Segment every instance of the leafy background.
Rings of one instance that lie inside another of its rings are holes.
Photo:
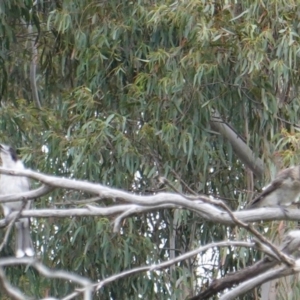
[[[164,176],[174,183],[179,191],[209,194],[225,199],[232,209],[242,208],[254,193],[248,182],[252,177],[242,161],[235,155],[229,142],[210,128],[211,113],[217,111],[224,120],[229,123],[251,148],[257,157],[264,158],[266,181],[273,176],[277,168],[298,163],[299,135],[299,19],[300,11],[296,1],[237,1],[225,0],[215,2],[203,0],[161,1],[144,0],[134,1],[99,1],[83,0],[39,1],[3,0],[0,4],[0,139],[19,148],[27,166],[45,173],[97,182],[136,193],[147,194],[169,189],[157,182],[157,176]],[[210,242],[246,236],[243,231],[205,221],[192,212],[176,209],[158,211],[126,219],[119,234],[112,234],[111,220],[100,217],[83,217],[38,219],[33,221],[33,237],[38,254],[43,262],[53,268],[72,270],[95,281],[130,268],[163,261]],[[210,279],[251,263],[257,254],[244,249],[214,250],[192,260],[183,262],[166,271],[140,274],[111,283],[95,295],[95,299],[184,299],[204,287]],[[22,267],[6,269],[10,281],[31,296],[38,298],[49,296],[62,297],[75,288],[67,282],[46,280],[30,269],[26,271]],[[90,197],[83,193],[57,191],[35,202],[35,208],[54,207],[71,207],[65,201]],[[264,180],[254,178],[254,192],[263,186]],[[14,254],[10,243],[1,254],[5,256]],[[110,199],[97,203],[102,206],[114,205]],[[277,223],[271,223],[272,235],[276,235]],[[39,106],[34,95],[36,90],[39,98]],[[253,299],[251,292],[243,299]],[[36,62],[36,75],[32,74]]]

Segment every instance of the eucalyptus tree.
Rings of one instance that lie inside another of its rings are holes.
[[[298,163],[299,73],[299,9],[295,1],[240,1],[224,0],[215,2],[203,0],[158,1],[98,1],[84,0],[38,1],[4,0],[0,5],[1,58],[0,63],[1,79],[0,139],[19,147],[27,166],[48,174],[97,182],[144,196],[172,189],[157,179],[162,176],[172,183],[177,193],[210,195],[224,200],[232,210],[243,209],[258,189],[273,176],[278,168]],[[118,233],[112,233],[111,218],[100,217],[42,218],[33,219],[35,246],[43,262],[50,267],[74,271],[95,281],[134,267],[162,262],[210,242],[249,237],[244,231],[206,220],[190,210],[178,209],[158,209],[154,211],[137,215],[125,220]],[[118,280],[105,286],[94,299],[135,299],[142,296],[148,299],[183,299],[198,293],[212,279],[251,263],[258,256],[255,251],[229,247],[225,251],[217,249],[180,263],[166,271],[145,273]],[[6,271],[11,283],[35,297],[44,297],[48,294],[62,297],[73,290],[74,286],[61,281],[49,281],[31,270],[10,268]],[[57,190],[35,202],[35,208],[68,208],[80,205],[74,201],[92,197],[88,192]],[[105,207],[121,203],[120,199],[98,199],[97,205]],[[13,248],[10,243],[4,250],[4,255],[12,255]],[[263,223],[272,229],[276,225]],[[253,297],[250,292],[245,299]]]

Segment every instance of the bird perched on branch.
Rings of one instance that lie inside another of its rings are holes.
[[[21,218],[15,221],[16,231],[16,257],[33,256],[34,254],[33,246],[30,234],[30,218]],[[20,193],[28,191],[30,189],[30,185],[29,181],[27,177],[4,175],[6,174],[0,174],[0,195],[7,195]],[[26,169],[25,168],[22,161],[18,157],[15,151],[12,147],[6,145],[0,144],[0,155],[2,163],[2,167],[9,169],[20,170]],[[11,212],[19,211],[23,208],[28,209],[31,204],[29,200],[26,204],[22,201],[16,201],[3,203],[2,204],[3,211],[6,218]]]
[[[278,173],[276,177],[269,185],[265,187],[261,194],[257,197],[249,204],[248,208],[266,207],[287,206],[297,201],[300,194],[300,166],[295,166],[283,170]]]
[[[299,251],[300,249],[300,230],[290,230],[286,235],[281,246],[281,251],[287,254],[292,254],[296,251]]]

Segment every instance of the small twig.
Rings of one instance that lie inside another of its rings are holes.
[[[286,122],[284,123],[291,125],[295,127],[300,128],[300,124],[299,126],[298,124],[287,121],[287,120],[277,116],[276,118],[282,121],[282,122]]]
[[[173,174],[184,186],[187,190],[187,192],[188,190],[191,194],[196,195],[198,194],[190,188],[181,178],[175,170],[171,169],[171,173],[173,173]]]

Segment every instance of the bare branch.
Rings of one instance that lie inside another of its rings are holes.
[[[35,209],[23,210],[21,214],[22,217],[41,217],[46,218],[55,216],[56,217],[60,217],[83,216],[114,216],[125,211],[130,210],[130,214],[137,213],[141,213],[148,212],[152,210],[157,210],[157,206],[153,207],[145,207],[134,205],[119,205],[108,207],[98,207],[89,205],[85,208],[61,209]],[[0,227],[6,226],[7,222],[14,218],[17,212],[11,212],[5,220],[0,220]],[[164,205],[163,208],[175,208],[175,205]]]
[[[124,213],[124,215],[117,218],[115,222],[120,223],[122,217],[128,217],[134,214],[154,211],[158,209],[178,208],[179,207],[173,204],[168,204],[156,206],[145,207],[132,204],[118,205],[107,207],[98,207],[89,205],[85,208],[54,209],[33,209],[23,210],[21,214],[22,217],[33,217],[38,218],[59,217],[84,216],[113,216]],[[268,221],[269,220],[282,220],[284,217],[280,208],[270,208],[267,216],[265,213],[266,207],[261,209],[254,210],[249,214],[245,214],[244,211],[234,213],[235,216],[244,222],[254,222],[262,220]],[[234,224],[223,211],[223,219],[220,220],[218,215],[205,218],[207,220],[226,225],[234,225]],[[296,209],[290,215],[289,220],[300,221],[300,216]],[[4,227],[11,218],[15,216],[16,212],[12,212],[7,218],[6,220],[0,220],[0,227]],[[115,229],[118,226],[117,223]]]
[[[221,134],[222,136],[228,140],[236,154],[247,167],[258,177],[262,177],[264,173],[264,166],[262,160],[258,157],[256,157],[254,153],[251,149],[236,131],[227,123],[223,121],[218,112],[214,112],[211,118],[210,122],[212,129]]]
[[[202,252],[214,247],[236,246],[243,247],[252,247],[256,246],[252,243],[237,241],[228,241],[224,242],[221,242],[213,243],[200,247],[196,249],[183,254],[175,258],[159,264],[155,264],[153,265],[140,267],[125,271],[118,274],[116,274],[105,279],[96,284],[96,290],[100,289],[105,285],[118,279],[137,273],[147,271],[153,271],[163,269],[171,266],[175,264],[176,263],[194,256],[201,252]]]
[[[266,257],[265,259],[259,261],[253,265],[250,266],[235,272],[229,273],[223,278],[214,279],[211,283],[206,290],[191,298],[188,300],[204,300],[209,298],[226,289],[232,288],[235,285],[239,284],[244,281],[257,276],[261,274],[270,269],[276,265],[280,263],[280,261],[272,260]]]
[[[38,218],[59,217],[82,216],[114,216],[120,214],[124,214],[116,218],[115,230],[117,229],[122,219],[138,213],[143,213],[157,210],[158,209],[179,208],[174,204],[168,204],[164,204],[147,207],[131,204],[118,205],[107,207],[98,207],[89,205],[85,208],[55,209],[31,209],[22,211],[21,216],[24,217],[34,217]],[[278,220],[287,219],[280,208],[261,208],[256,210],[242,211],[232,213],[243,222],[254,222],[264,220],[266,221],[271,220]],[[228,216],[226,212],[216,209],[214,206],[206,204],[209,214],[205,219],[227,225],[233,225],[235,224]],[[289,220],[300,221],[300,216],[297,210],[289,210]],[[15,215],[17,213],[13,212],[4,220],[0,220],[0,227],[4,227]],[[193,211],[198,212],[194,208]],[[165,202],[168,202],[167,198]],[[215,215],[212,213],[215,212]]]
[[[21,258],[17,258],[13,257],[14,258],[10,258],[0,259],[0,268],[17,265],[23,264],[24,265],[29,265],[35,268],[39,273],[48,278],[54,278],[67,280],[82,286],[82,289],[80,289],[79,294],[84,294],[84,300],[92,300],[92,292],[95,291],[91,281],[86,278],[73,273],[60,270],[56,270],[50,269],[45,266],[33,258],[25,257]],[[17,299],[28,299],[24,297],[22,298],[14,298]],[[9,286],[12,290],[16,290],[16,289]]]
[[[38,35],[37,33],[33,33],[33,27],[31,23],[27,24],[24,19],[20,19],[24,27],[27,27],[29,39],[31,47],[31,53],[30,74],[30,84],[32,93],[32,97],[35,103],[37,108],[41,109],[42,108],[39,97],[38,92],[36,81],[36,72],[38,56],[37,43],[36,45]],[[33,6],[35,6],[37,1],[33,1]]]
[[[21,201],[25,199],[35,200],[35,198],[37,198],[45,195],[52,191],[54,188],[50,186],[44,185],[43,185],[37,189],[28,191],[23,193],[12,195],[1,195],[0,198],[0,203],[12,202],[17,201]]]
[[[143,196],[115,189],[99,184],[63,178],[42,174],[29,170],[16,171],[0,168],[0,173],[16,176],[26,176],[44,183],[41,187],[33,191],[15,195],[11,195],[0,197],[0,202],[32,199],[34,197],[45,195],[55,188],[59,188],[75,190],[87,192],[91,194],[97,194],[93,199],[81,200],[77,203],[84,203],[83,201],[111,199],[121,199],[129,204],[109,206],[111,207],[101,207],[88,205],[84,208],[56,209],[34,209],[24,210],[19,213],[22,217],[45,217],[92,216],[117,216],[115,222],[114,231],[118,230],[123,219],[135,214],[148,212],[153,210],[169,208],[181,208],[188,209],[197,213],[205,219],[227,225],[236,225],[243,227],[254,235],[263,244],[261,250],[266,252],[273,257],[290,266],[294,266],[294,260],[284,254],[247,223],[263,220],[288,219],[300,220],[300,216],[297,210],[287,210],[283,212],[281,208],[263,208],[252,210],[233,212],[229,209],[223,201],[210,198],[204,195],[199,196],[168,193],[160,193],[153,195]],[[152,271],[172,266],[177,262],[188,258],[211,247],[229,246],[240,246],[261,248],[259,244],[235,242],[222,242],[207,245],[157,265],[146,266],[126,271],[122,273],[114,275],[101,281],[93,286],[94,288],[99,289],[103,286],[115,280],[138,272],[147,271]],[[69,273],[60,273],[60,271],[51,271],[42,265],[30,260],[30,264],[46,277],[52,278],[57,277],[76,282]],[[91,286],[91,282],[86,279],[90,284],[85,283],[80,276],[81,288],[63,299],[72,299],[81,293],[85,294],[84,299],[91,299],[91,292],[94,290]],[[6,220],[0,220],[0,226],[18,217],[18,212],[14,212],[9,215]],[[76,204],[76,201],[72,202],[72,204]],[[298,245],[296,241],[293,245]]]
[[[223,201],[211,199],[211,198],[201,196],[199,200],[203,201],[210,204],[214,204],[224,209],[228,214],[234,223],[240,227],[244,228],[251,233],[262,243],[270,248],[274,253],[276,257],[280,258],[281,261],[290,266],[294,265],[294,260],[292,260],[287,256],[283,253],[275,246],[270,242],[262,235],[250,224],[245,223],[238,219],[225,203]],[[176,190],[170,182],[165,178],[161,178],[162,181],[165,182],[175,190]],[[189,197],[184,195],[178,191],[177,191],[181,196],[187,199],[194,199],[194,197]]]
[[[2,285],[2,290],[7,292],[6,293],[12,298],[10,299],[19,300],[26,300],[28,299],[24,294],[23,296],[22,292],[15,287],[12,286],[6,278],[4,271],[2,267],[0,267],[0,285]]]
[[[225,289],[232,288],[233,285],[239,284],[245,281],[250,282],[250,279],[256,277],[261,274],[264,273],[275,266],[281,263],[281,261],[267,256],[266,257],[254,264],[241,270],[228,274],[223,278],[214,279],[206,290],[189,299],[194,300],[207,299],[211,297],[221,291]],[[290,230],[286,235],[280,248],[283,253],[290,255],[299,249],[300,245],[300,230]],[[264,251],[265,250],[269,251],[269,249],[264,247]],[[257,245],[260,250],[261,245]]]
[[[28,34],[32,36],[31,39],[31,43],[32,57],[30,65],[30,84],[32,92],[32,96],[37,108],[41,109],[42,108],[39,97],[36,81],[36,72],[38,56],[38,52],[37,48],[36,39],[37,35],[32,35],[32,26],[30,23],[28,26]]]
[[[210,204],[204,202],[208,202],[216,204],[218,202],[212,202],[210,198],[204,195],[191,197],[178,195],[171,193],[160,193],[152,195],[143,196],[115,189],[98,184],[82,181],[63,178],[42,174],[29,170],[16,171],[2,168],[0,168],[0,173],[16,176],[26,176],[40,181],[47,185],[58,188],[70,189],[83,191],[98,195],[102,199],[121,199],[130,203],[145,206],[154,207],[160,205],[174,205],[188,209],[197,213],[202,217],[207,220],[218,222],[222,224],[232,225],[235,224],[228,213]],[[284,212],[279,208],[260,208],[252,210],[234,212],[234,217],[244,222],[254,222],[264,220],[280,220],[284,219],[293,220],[299,220],[300,216],[295,209],[288,209]],[[96,215],[96,211],[92,212],[85,210],[85,212],[74,212],[78,215]],[[22,199],[20,195],[12,195],[10,196],[5,196],[5,199]],[[47,187],[43,187],[43,191],[47,192]],[[63,213],[63,216],[71,215],[67,213]],[[0,201],[3,199],[1,196]],[[39,216],[43,215],[35,215]]]
[[[239,296],[256,287],[266,282],[279,278],[287,276],[298,273],[300,272],[300,262],[299,258],[296,262],[296,263],[294,268],[290,268],[286,266],[282,266],[278,268],[273,269],[266,272],[241,284],[235,288],[228,292],[219,299],[221,300],[228,300],[235,299]]]
[[[135,214],[149,212],[154,210],[170,208],[176,208],[176,205],[171,204],[169,205],[160,205],[153,207],[143,207],[135,205],[129,205],[128,204],[129,208],[116,218],[114,222],[114,226],[113,230],[114,232],[118,232],[120,228],[122,220],[130,216]]]

